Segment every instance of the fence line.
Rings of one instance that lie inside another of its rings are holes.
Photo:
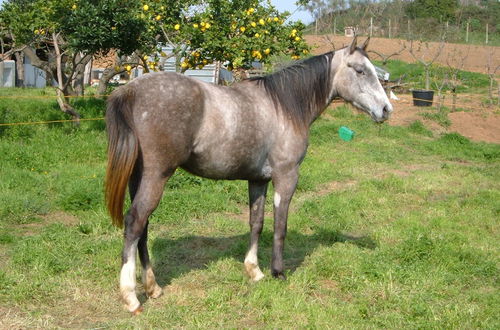
[[[439,41],[442,35],[446,35],[450,42],[464,42],[467,44],[490,45],[493,41],[498,43],[498,40],[492,40],[492,36],[497,39],[498,30],[494,29],[492,34],[490,23],[482,24],[473,27],[470,20],[457,24],[451,24],[447,21],[445,22],[432,24],[433,28],[429,28],[424,22],[421,22],[417,19],[381,19],[378,17],[371,16],[362,21],[356,21],[351,18],[339,18],[337,14],[332,17],[321,18],[316,21],[316,34],[321,33],[332,33],[335,35],[344,35],[347,29],[353,28],[359,34],[372,37],[416,39],[434,37],[435,41]],[[475,35],[475,44],[470,36]]]
[[[78,119],[58,120],[46,121],[28,122],[6,123],[0,123],[0,127],[13,126],[18,126],[37,125],[44,124],[61,123],[72,122],[91,121],[95,121],[104,120],[104,117],[98,117],[96,118],[82,118]],[[472,110],[482,110],[485,108],[479,108],[461,105],[456,103],[455,106],[456,108],[460,108]],[[411,104],[411,101],[401,100],[393,100],[393,103],[406,104]],[[345,101],[338,99],[331,101],[331,104],[335,103],[338,104],[342,103],[346,103]],[[430,100],[426,99],[412,98],[412,100],[423,101],[429,102]],[[453,103],[449,103],[441,102],[441,106],[449,105],[453,105]],[[3,97],[0,96],[0,98],[5,98]]]
[[[40,95],[38,96],[0,96],[0,99],[33,99],[58,98],[58,96],[54,95]],[[103,95],[98,95],[100,96],[92,95],[83,95],[77,96],[79,95],[73,95],[65,96],[62,98],[93,98],[97,99],[102,97],[102,98],[111,96],[109,95],[111,94],[107,94]]]
[[[106,118],[102,117],[97,117],[99,118],[82,118],[78,119],[60,120],[45,121],[31,122],[27,122],[7,123],[0,123],[0,127],[5,126],[20,126],[44,124],[59,123],[71,122],[92,121],[103,120]]]

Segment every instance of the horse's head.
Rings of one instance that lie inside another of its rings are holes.
[[[345,100],[351,103],[357,108],[370,114],[374,121],[378,122],[382,122],[388,119],[393,109],[391,104],[377,76],[374,65],[371,63],[366,54],[369,38],[365,41],[361,47],[357,47],[357,37],[355,37],[350,46],[335,54],[334,67],[335,74],[333,86],[337,94]]]

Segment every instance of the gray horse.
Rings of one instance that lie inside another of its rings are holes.
[[[257,254],[259,237],[263,228],[264,208],[268,184],[271,180],[274,187],[274,232],[271,271],[273,277],[284,279],[283,252],[289,205],[297,185],[300,165],[306,153],[310,126],[335,97],[340,97],[369,114],[377,123],[386,120],[392,111],[392,107],[365,52],[368,40],[359,48],[355,38],[350,46],[340,50],[309,58],[269,75],[251,79],[226,87],[204,83],[179,74],[163,72],[145,75],[116,90],[109,98],[106,117],[109,144],[106,183],[106,202],[114,224],[121,227],[125,221],[120,288],[127,309],[134,314],[140,313],[142,309],[135,292],[136,283],[135,262],[138,250],[142,267],[142,279],[146,293],[151,298],[160,297],[162,290],[157,283],[150,263],[147,245],[148,218],[158,205],[166,182],[179,166],[197,176],[214,179],[247,180],[249,189],[250,223],[250,245],[244,261],[245,269],[252,281],[258,281],[265,276],[259,268]],[[124,219],[123,206],[127,184],[132,204]]]

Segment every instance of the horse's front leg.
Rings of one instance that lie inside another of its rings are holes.
[[[289,206],[291,200],[296,188],[298,179],[298,166],[290,170],[278,173],[274,173],[272,178],[274,189],[274,227],[273,248],[271,269],[273,277],[285,280],[283,258],[284,242],[287,230],[287,222]]]
[[[257,255],[259,238],[262,231],[264,218],[265,202],[268,184],[268,182],[261,182],[249,181],[249,205],[250,209],[249,213],[250,215],[249,219],[250,229],[250,246],[245,258],[244,264],[247,273],[253,281],[260,281],[264,276],[258,265],[258,257]]]

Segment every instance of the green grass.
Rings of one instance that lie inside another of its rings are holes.
[[[449,112],[450,112],[446,107],[442,106],[441,110],[436,110],[425,112],[420,113],[421,116],[426,119],[434,121],[443,127],[447,128],[451,126],[451,121],[448,117]]]
[[[166,189],[161,203],[151,219],[149,246],[158,281],[164,289],[164,295],[156,300],[146,300],[142,288],[138,287],[139,299],[145,302],[145,312],[138,317],[131,317],[123,310],[118,291],[122,231],[112,227],[104,207],[102,184],[106,160],[106,141],[103,122],[82,122],[78,129],[71,124],[5,127],[0,129],[0,313],[1,327],[154,328],[249,328],[497,328],[500,323],[498,220],[500,216],[500,145],[473,142],[455,133],[436,136],[418,121],[407,127],[376,125],[363,115],[353,115],[349,109],[342,107],[330,111],[312,126],[310,148],[301,170],[299,186],[291,207],[285,253],[288,281],[282,282],[270,278],[272,219],[267,215],[259,252],[261,265],[267,277],[256,285],[249,282],[241,267],[248,242],[248,226],[242,213],[246,207],[246,182],[207,181],[178,170]],[[0,100],[1,123],[63,118],[53,100]],[[84,118],[103,116],[104,102],[90,99],[73,102]],[[337,136],[338,127],[345,125],[356,131],[354,140],[346,143]],[[41,92],[32,90],[17,91],[0,89],[0,93],[34,95]],[[273,210],[269,199],[266,211]]]
[[[425,82],[425,74],[424,67],[418,63],[409,63],[398,60],[389,60],[384,68],[391,74],[390,79],[395,80],[404,75],[402,82],[409,84],[408,88],[424,88]],[[462,83],[457,88],[457,93],[461,93],[466,92],[471,93],[480,92],[482,93],[488,90],[489,82],[488,75],[484,74],[460,70],[457,75],[457,79]],[[436,64],[432,65],[430,70],[431,80],[431,89],[435,89],[435,83],[441,86],[441,81],[447,76],[449,77],[450,73],[447,67]],[[372,61],[377,65],[383,67],[381,61],[376,60]],[[449,86],[445,86],[442,92],[449,91]]]

